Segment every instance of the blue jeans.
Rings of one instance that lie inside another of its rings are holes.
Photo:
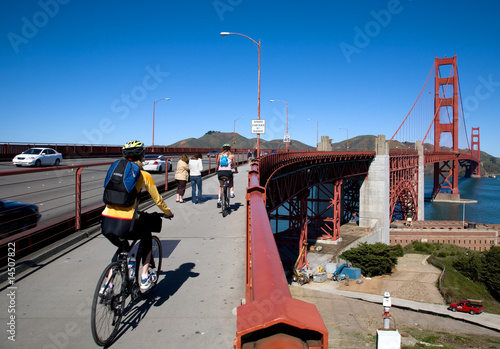
[[[201,203],[202,199],[202,179],[201,175],[199,176],[191,176],[190,178],[192,190],[192,202],[195,203]],[[198,188],[198,194],[196,189],[196,188]]]

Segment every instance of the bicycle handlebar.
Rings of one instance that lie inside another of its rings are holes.
[[[171,215],[167,216],[166,214],[158,212],[146,213],[148,212],[141,211],[143,212],[139,212],[139,214],[144,212],[145,213],[149,214],[150,215],[157,216],[161,216],[163,218],[171,220],[174,216],[174,215],[171,211]]]

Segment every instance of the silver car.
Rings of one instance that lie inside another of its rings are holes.
[[[15,156],[12,161],[14,165],[19,167],[24,166],[32,166],[53,165],[57,166],[62,162],[63,158],[62,154],[53,149],[49,148],[32,148],[25,151],[21,154]]]

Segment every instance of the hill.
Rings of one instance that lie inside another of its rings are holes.
[[[168,147],[193,148],[207,148],[220,149],[221,145],[227,143],[233,145],[233,133],[227,133],[216,131],[210,131],[199,138],[191,138],[179,141],[168,146]],[[349,142],[349,151],[374,151],[375,147],[375,135],[361,135],[353,138],[332,144],[333,151],[343,151],[347,150],[347,142]],[[481,152],[481,176],[495,174],[500,175],[500,159],[492,156],[485,152]],[[236,133],[234,136],[236,148],[243,149],[256,149],[257,145],[257,138],[253,138],[249,139]],[[260,143],[261,149],[272,150],[285,149],[285,144],[282,139],[278,139],[267,141],[261,138]],[[311,151],[317,148],[314,146],[310,146],[301,142],[292,140],[289,146],[289,150]],[[415,143],[407,142],[392,141],[389,145],[391,149],[414,149]],[[430,151],[434,148],[431,144],[426,143],[423,148]]]
[[[227,133],[215,131],[208,131],[206,134],[199,138],[191,138],[179,141],[168,146],[169,147],[179,147],[183,148],[187,147],[206,148],[220,149],[223,144],[227,143],[233,146],[233,133]],[[256,149],[257,145],[257,138],[248,139],[236,133],[234,135],[235,147],[239,149]],[[285,149],[285,144],[282,139],[268,141],[261,138],[260,143],[260,149]],[[297,141],[292,141],[289,146],[289,150],[315,150],[316,148]]]

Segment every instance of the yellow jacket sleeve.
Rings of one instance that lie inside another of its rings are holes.
[[[149,173],[145,171],[141,171],[141,174],[144,180],[144,186],[147,191],[148,191],[155,203],[166,215],[170,215],[171,213],[170,209],[166,204],[163,199],[160,195],[157,188],[153,178],[152,177]]]

